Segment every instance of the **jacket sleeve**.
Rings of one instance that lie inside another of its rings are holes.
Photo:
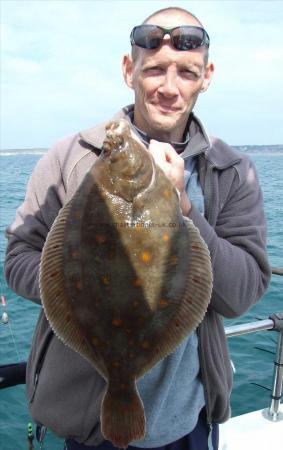
[[[266,224],[263,207],[263,197],[258,181],[255,168],[249,159],[244,159],[241,164],[245,167],[240,173],[234,168],[230,169],[230,175],[233,179],[229,193],[224,204],[220,209],[214,229],[193,205],[189,217],[198,228],[210,251],[213,270],[213,291],[211,301],[211,307],[224,317],[231,318],[242,315],[263,295],[268,286],[271,274],[267,256],[266,243]]]
[[[9,287],[19,295],[40,303],[39,280],[39,267],[42,249],[47,235],[53,222],[62,206],[65,195],[65,190],[58,159],[56,156],[57,150],[55,146],[38,162],[34,170],[28,183],[25,199],[22,205],[18,208],[14,222],[6,229],[6,236],[8,240],[4,269],[6,279]]]

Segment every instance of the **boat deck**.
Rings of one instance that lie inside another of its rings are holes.
[[[241,415],[233,418],[224,424],[220,425],[220,435],[219,450],[264,450],[281,449],[283,446],[283,406],[281,403],[280,412],[280,420],[275,422],[266,419],[263,412],[264,410],[256,411]]]

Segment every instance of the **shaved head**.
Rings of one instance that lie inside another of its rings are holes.
[[[168,20],[170,20],[170,27],[181,25],[188,25],[199,26],[203,28],[203,25],[197,17],[193,14],[186,10],[182,8],[176,7],[168,7],[159,10],[153,13],[144,20],[141,24],[153,24],[168,27]],[[135,44],[132,47],[131,53],[133,61],[136,60],[139,53],[139,49]],[[208,61],[208,49],[206,46],[204,53],[204,60],[206,64]]]
[[[149,16],[144,20],[143,24],[151,23],[155,22],[151,20],[154,19],[161,15],[182,15],[188,18],[189,19],[193,19],[196,23],[198,25],[202,27],[203,27],[202,23],[199,21],[197,17],[188,11],[182,8],[176,7],[170,7],[162,9],[161,9],[155,12]]]

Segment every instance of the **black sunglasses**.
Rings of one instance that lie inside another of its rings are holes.
[[[203,28],[196,26],[191,26],[185,25],[172,28],[165,28],[160,26],[148,24],[145,24],[134,27],[130,36],[131,45],[135,45],[147,49],[155,49],[160,46],[165,35],[169,34],[172,45],[177,49],[182,51],[195,49],[203,46],[209,47],[210,41],[208,34]]]

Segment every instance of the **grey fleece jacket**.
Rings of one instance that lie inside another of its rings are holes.
[[[200,121],[191,113],[187,126],[191,139],[181,156],[185,159],[192,155],[198,155],[200,181],[204,193],[205,209],[204,218],[193,205],[189,217],[199,229],[210,251],[213,266],[214,286],[210,305],[206,315],[198,330],[201,373],[205,394],[208,421],[221,423],[229,418],[232,378],[230,362],[222,320],[223,317],[232,318],[242,315],[261,297],[267,288],[270,277],[266,248],[266,228],[262,196],[254,166],[247,156],[235,151],[222,141],[215,138],[209,139]],[[8,243],[5,266],[5,274],[9,286],[20,295],[40,303],[38,275],[41,251],[48,232],[60,209],[73,195],[86,173],[98,156],[105,136],[105,123],[59,142],[39,161],[29,181],[25,201],[17,211],[15,220],[7,230]],[[51,331],[42,311],[36,329],[27,368],[27,390],[30,410],[34,420],[47,426],[59,436],[72,438],[90,445],[98,445],[102,440],[99,422],[101,398],[105,382],[82,357],[61,343]],[[134,107],[130,106],[123,109],[114,119],[122,117],[128,118]],[[68,421],[62,420],[68,414]]]

